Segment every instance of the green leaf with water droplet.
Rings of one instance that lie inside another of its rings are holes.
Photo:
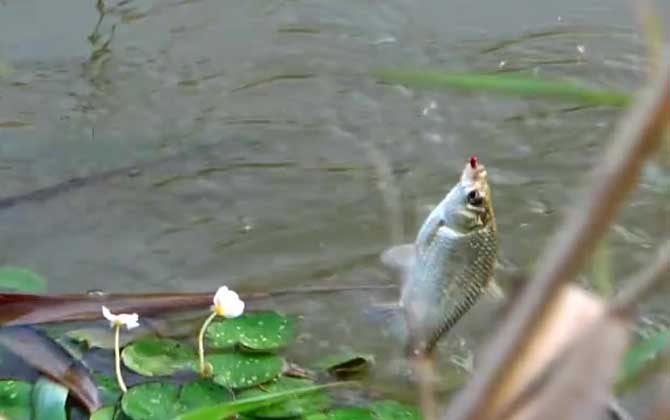
[[[41,293],[46,291],[47,287],[47,281],[39,275],[27,269],[18,267],[8,266],[0,267],[0,289],[10,290],[12,291],[28,293]]]
[[[159,338],[149,338],[136,341],[123,349],[122,354],[122,358],[125,365],[130,369],[145,376],[153,376],[170,375],[180,370],[187,369],[194,364],[197,356],[194,348],[175,340]]]
[[[208,380],[202,379],[197,381],[183,385],[180,389],[178,385],[171,383],[146,383],[132,387],[122,398],[121,405],[123,412],[134,420],[156,420],[171,419],[188,411],[232,401],[234,397],[229,390],[213,383]]]
[[[191,410],[201,407],[213,405],[233,400],[234,396],[229,389],[216,384],[207,379],[204,379],[184,385],[179,393],[179,400],[186,410]]]
[[[229,348],[239,344],[243,349],[258,351],[273,351],[287,346],[293,341],[295,333],[295,319],[275,312],[245,314],[237,318],[223,320],[212,323],[208,329],[206,335],[209,345],[215,348]]]
[[[182,404],[178,401],[178,397],[180,389],[178,385],[171,383],[147,383],[131,387],[121,400],[121,405],[123,412],[133,420],[161,420],[170,419],[180,414],[184,411]]]
[[[327,356],[316,362],[315,367],[322,370],[325,370],[332,375],[340,377],[343,376],[349,376],[366,371],[370,365],[374,364],[374,355],[370,354],[353,352]]]
[[[374,414],[374,418],[377,420],[421,420],[421,417],[419,409],[413,406],[402,404],[398,402],[390,400],[385,400],[381,401],[376,401],[370,404],[369,408]]]
[[[283,359],[273,354],[262,354],[240,353],[229,353],[211,354],[206,357],[207,361],[213,365],[213,381],[222,386],[235,389],[250,387],[267,382],[275,378],[282,373],[285,363]]]
[[[32,407],[31,400],[33,385],[29,382],[10,380],[0,381],[0,417],[4,416],[9,419],[16,420],[30,420],[32,417]]]
[[[268,419],[272,419],[304,416],[320,412],[327,409],[331,406],[331,399],[327,394],[318,391],[312,393],[296,396],[276,404],[273,404],[256,410],[251,413],[254,417]],[[240,393],[239,398],[249,398],[269,394],[282,392],[304,388],[313,385],[313,382],[309,380],[286,377],[281,377],[275,381],[262,388],[254,388]]]

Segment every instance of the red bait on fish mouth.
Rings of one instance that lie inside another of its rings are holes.
[[[400,256],[404,259],[404,282],[396,313],[402,315],[398,321],[404,323],[406,351],[410,356],[430,355],[438,342],[476,302],[485,291],[495,287],[492,277],[498,250],[497,231],[491,193],[485,166],[481,164],[477,156],[471,156],[461,174],[460,179],[424,221],[413,244],[393,248],[381,257],[391,265],[400,266],[395,257]]]

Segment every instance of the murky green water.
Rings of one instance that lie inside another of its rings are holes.
[[[476,153],[490,170],[502,242],[499,281],[506,288],[516,272],[531,269],[535,258],[601,153],[620,111],[608,108],[579,108],[572,104],[446,92],[414,91],[380,84],[369,75],[373,70],[399,65],[440,67],[451,71],[518,72],[573,79],[598,88],[634,90],[644,78],[646,52],[627,1],[473,3],[458,0],[421,2],[401,1],[118,1],[9,1],[0,3],[0,199],[22,194],[76,177],[138,165],[66,193],[7,204],[0,209],[0,264],[24,265],[48,277],[52,293],[102,289],[109,291],[212,290],[222,283],[246,291],[310,285],[386,283],[393,281],[377,262],[379,253],[394,242],[411,241],[420,222],[456,179],[466,157]],[[637,193],[613,229],[607,254],[617,281],[640,266],[668,233],[670,169],[652,162]],[[379,341],[370,326],[359,322],[364,306],[386,297],[351,293],[334,296],[286,299],[271,304],[303,314],[319,334],[303,337],[323,347],[356,345],[387,353],[392,341]],[[461,373],[457,359],[494,328],[495,309],[482,302],[448,339],[452,356],[447,368]],[[667,291],[646,304],[644,314],[652,323],[668,322]],[[659,4],[667,17],[670,2]],[[580,280],[589,285],[589,272]]]

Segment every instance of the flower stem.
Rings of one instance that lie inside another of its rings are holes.
[[[212,314],[206,319],[201,328],[198,337],[199,354],[200,368],[200,372],[202,376],[207,376],[208,370],[205,364],[204,349],[204,337],[206,330],[210,324],[217,315],[216,312],[212,312]]]
[[[124,394],[127,392],[127,388],[123,379],[121,371],[120,343],[120,333],[121,325],[117,324],[115,327],[115,369],[118,385],[121,390]]]

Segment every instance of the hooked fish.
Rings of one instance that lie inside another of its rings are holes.
[[[403,315],[398,321],[404,321],[407,353],[412,356],[430,354],[441,337],[450,330],[487,289],[492,295],[500,295],[500,290],[492,279],[498,248],[497,230],[490,187],[487,181],[487,172],[476,156],[472,156],[463,170],[460,180],[430,214],[420,228],[415,243],[393,247],[382,255],[382,261],[402,271],[404,280],[399,301],[394,308],[386,308],[387,315]]]

